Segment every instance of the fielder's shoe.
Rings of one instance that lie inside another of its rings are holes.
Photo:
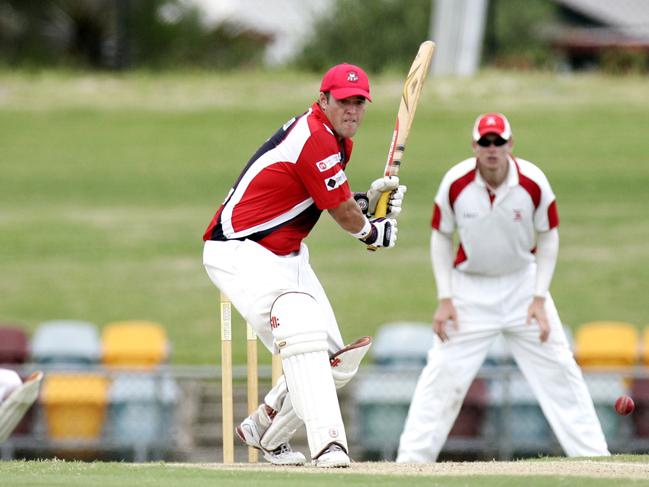
[[[284,443],[280,445],[275,449],[271,451],[264,449],[260,444],[262,427],[254,421],[255,413],[245,419],[235,430],[239,439],[248,445],[261,451],[265,459],[269,462],[276,465],[295,465],[300,466],[306,464],[306,459],[302,453],[293,451],[289,443]]]
[[[313,464],[315,467],[326,468],[340,468],[349,467],[351,462],[350,458],[342,447],[334,443],[329,446],[326,450],[313,460]]]

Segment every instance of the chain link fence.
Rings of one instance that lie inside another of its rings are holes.
[[[39,366],[45,373],[39,398],[10,438],[0,446],[1,459],[58,458],[92,460],[222,462],[222,440],[220,368],[210,366],[164,366],[149,370],[98,367],[68,368]],[[563,454],[529,387],[514,365],[489,365],[482,368],[472,386],[439,460],[465,460],[506,459]],[[339,393],[352,456],[356,460],[393,460],[421,366],[364,366],[351,383]],[[617,453],[649,453],[649,367],[583,370],[611,451]],[[233,370],[235,425],[247,415],[246,367],[236,365]],[[612,405],[620,394],[630,394],[636,402],[636,412],[626,417],[617,415]],[[259,366],[260,402],[270,386],[271,366]],[[308,453],[306,434],[302,427],[292,442],[295,449]],[[247,462],[246,445],[236,444],[235,462]],[[36,368],[28,363],[17,370],[23,377]]]

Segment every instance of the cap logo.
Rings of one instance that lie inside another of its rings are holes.
[[[355,71],[349,71],[347,77],[347,81],[352,82],[356,82],[360,79]]]
[[[496,119],[495,117],[491,116],[489,117],[488,117],[486,121],[486,125],[495,125],[497,124]]]

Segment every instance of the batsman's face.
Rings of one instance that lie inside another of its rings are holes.
[[[358,129],[364,116],[366,104],[366,99],[361,96],[355,96],[343,99],[336,99],[331,93],[328,100],[324,93],[320,93],[320,106],[338,135],[345,138],[350,138],[354,136]]]

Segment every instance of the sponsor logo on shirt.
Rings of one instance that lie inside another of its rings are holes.
[[[341,161],[341,157],[340,153],[336,153],[320,161],[316,162],[316,166],[317,166],[320,172],[324,172],[334,166]]]
[[[520,209],[513,209],[514,216],[513,220],[514,222],[518,222],[522,221],[522,210]]]
[[[328,191],[334,190],[342,185],[347,179],[345,174],[343,170],[341,169],[333,176],[325,180],[325,184]]]

